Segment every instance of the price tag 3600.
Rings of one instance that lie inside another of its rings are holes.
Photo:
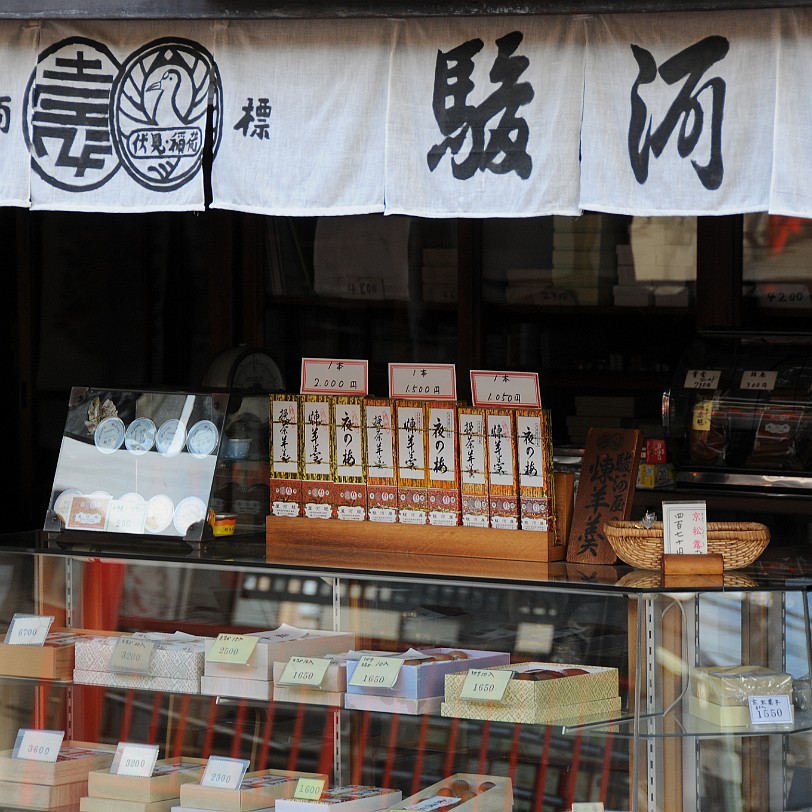
[[[56,762],[64,736],[64,731],[46,730],[20,729],[18,732],[12,754],[13,758],[35,761]]]
[[[349,682],[352,686],[367,687],[392,688],[397,680],[403,660],[399,658],[365,655],[360,658]]]
[[[460,695],[462,699],[498,702],[502,701],[508,684],[514,674],[510,669],[500,670],[478,669],[471,669],[467,672]]]

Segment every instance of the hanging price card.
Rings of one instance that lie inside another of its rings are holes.
[[[766,725],[789,724],[793,722],[793,707],[790,695],[768,695],[764,696],[752,696],[748,697],[751,724],[758,725]]]
[[[504,694],[508,684],[513,676],[513,671],[508,669],[502,670],[472,669],[467,672],[461,692],[460,697],[464,699],[499,702],[503,700]]]
[[[540,388],[538,373],[521,372],[477,371],[472,370],[470,374],[473,405],[478,407],[491,406],[526,408],[541,408]]]
[[[373,687],[392,688],[397,679],[404,660],[398,658],[364,655],[359,660],[350,680],[350,684],[359,687]]]
[[[366,395],[368,391],[368,361],[362,360],[307,358],[302,358],[302,364],[300,394],[345,394]]]
[[[217,756],[210,756],[200,782],[201,786],[225,789],[239,789],[250,762],[245,759],[239,759]]]
[[[305,778],[303,777],[298,779],[296,788],[294,792],[294,799],[299,800],[307,800],[314,801],[320,798],[324,788],[325,780],[321,778]]]
[[[151,745],[136,743],[119,742],[110,769],[110,773],[125,776],[151,777],[159,754],[159,745]]]
[[[748,391],[766,391],[770,392],[774,390],[777,380],[777,371],[773,370],[747,370],[742,373],[739,388]]]
[[[389,394],[390,398],[426,400],[426,399],[443,401],[450,400],[456,400],[456,373],[454,364],[419,364],[389,363]]]
[[[320,686],[330,664],[330,659],[295,656],[290,658],[284,669],[278,682],[285,685],[297,685]]]
[[[712,370],[692,369],[687,371],[684,383],[685,389],[698,389],[717,390],[721,376],[721,370]]]
[[[17,734],[12,754],[13,758],[35,761],[56,762],[64,736],[64,731],[46,730],[20,729]]]
[[[54,616],[35,615],[15,613],[4,638],[4,643],[12,645],[42,646],[45,642],[49,630],[54,620]]]
[[[219,634],[204,658],[209,662],[213,662],[237,664],[247,664],[259,640],[258,636],[229,634]]]
[[[110,659],[109,670],[116,673],[121,672],[127,673],[148,674],[150,667],[155,646],[154,641],[133,637],[122,637],[116,641]]]

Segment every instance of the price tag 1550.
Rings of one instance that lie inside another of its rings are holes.
[[[790,695],[768,695],[764,696],[752,696],[748,697],[751,725],[776,725],[791,724],[793,720],[793,707]]]

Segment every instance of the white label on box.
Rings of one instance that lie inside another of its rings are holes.
[[[436,400],[456,400],[456,373],[454,364],[414,364],[390,363],[388,367],[389,371],[389,398],[403,398],[423,400],[427,399]]]
[[[573,802],[571,808],[571,812],[604,812],[604,806],[602,802]]]
[[[349,394],[366,395],[368,391],[368,361],[364,360],[332,359],[326,358],[302,358],[302,365],[300,394]]]
[[[743,390],[752,391],[773,391],[777,380],[777,371],[773,370],[745,370],[742,375],[739,388]]]
[[[499,702],[503,700],[506,688],[513,676],[513,670],[493,670],[472,668],[467,672],[460,695],[462,699]]]
[[[507,406],[527,408],[541,408],[541,400],[538,373],[507,371],[490,371],[472,370],[470,374],[472,397],[472,405],[477,406]]]
[[[361,300],[381,300],[385,298],[385,292],[384,279],[380,278],[364,276],[351,276],[339,276],[340,297]]]
[[[144,534],[146,525],[148,502],[132,500],[113,500],[108,513],[107,532],[115,532],[137,534]]]
[[[4,643],[11,645],[41,646],[45,643],[47,635],[54,620],[54,616],[35,615],[15,613],[4,638]]]
[[[707,545],[707,517],[706,504],[703,500],[694,502],[662,502],[664,541],[664,553],[669,554],[706,554],[708,550]]]
[[[350,680],[351,685],[361,687],[368,687],[391,688],[397,680],[403,660],[399,658],[364,655],[360,659]]]
[[[155,642],[143,638],[129,637],[122,637],[115,642],[109,663],[109,671],[116,673],[127,673],[148,674],[155,647]]]
[[[12,754],[14,758],[26,760],[48,762],[56,762],[64,736],[64,731],[20,729],[17,734]]]
[[[751,725],[766,725],[789,724],[793,722],[793,707],[790,695],[767,695],[763,696],[752,696],[748,697]]]
[[[687,371],[684,383],[684,388],[689,389],[704,389],[713,390],[717,389],[721,375],[721,370],[710,370],[692,369]]]
[[[250,763],[248,759],[239,759],[217,756],[209,756],[200,783],[204,787],[238,790]]]
[[[765,283],[756,285],[754,293],[759,307],[772,308],[809,308],[812,304],[808,287],[803,284]]]
[[[329,659],[311,657],[293,656],[289,660],[284,669],[278,682],[285,685],[296,685],[319,686],[323,680],[330,663]]]
[[[254,651],[259,641],[259,637],[250,635],[222,634],[218,635],[210,649],[206,653],[205,659],[209,662],[213,662],[246,665]]]
[[[159,754],[159,745],[151,745],[136,743],[119,742],[110,769],[110,774],[138,777],[151,777]]]
[[[302,777],[298,779],[295,791],[293,796],[295,800],[305,800],[310,801],[319,800],[324,788],[325,780],[321,778],[312,778]]]

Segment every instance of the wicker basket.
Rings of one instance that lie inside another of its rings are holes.
[[[769,530],[764,524],[741,522],[708,522],[707,527],[708,553],[720,553],[723,557],[725,569],[731,570],[746,567],[759,557],[769,542]],[[645,528],[639,523],[631,521],[611,521],[604,524],[604,533],[613,550],[620,560],[638,569],[657,570],[661,568],[663,549],[663,522],[655,522],[651,528]]]

